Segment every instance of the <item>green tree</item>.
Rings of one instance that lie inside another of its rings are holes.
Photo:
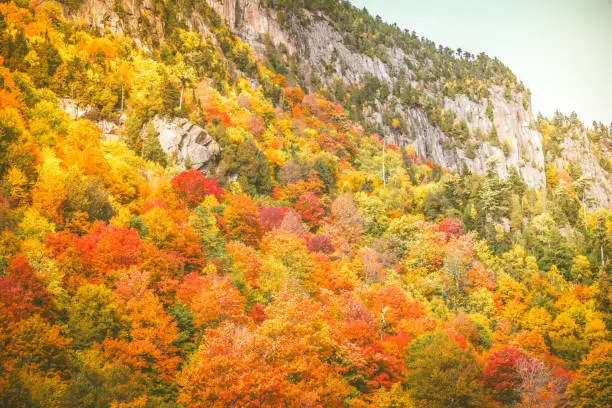
[[[612,343],[608,342],[602,344],[590,352],[588,356],[580,365],[580,369],[577,377],[569,387],[568,392],[573,407],[580,408],[602,408],[609,407],[612,400]]]
[[[143,135],[142,157],[149,160],[157,163],[164,167],[167,165],[167,157],[160,144],[159,139],[159,134],[155,128],[153,122],[149,122],[145,128],[144,137]]]
[[[408,373],[404,384],[417,406],[433,408],[460,407],[479,407],[486,406],[486,401],[483,395],[482,384],[482,374],[479,366],[472,356],[444,333],[437,332],[423,335],[413,342],[408,349],[407,364]]]
[[[73,339],[73,346],[79,349],[88,347],[95,342],[102,343],[107,337],[112,338],[116,337],[120,332],[122,325],[120,313],[110,289],[103,285],[89,285],[80,286],[67,309],[68,319],[67,323],[68,331]]]
[[[271,192],[272,187],[270,179],[270,169],[269,164],[265,156],[257,147],[254,141],[249,138],[242,143],[238,148],[237,153],[237,160],[239,164],[238,168],[240,173],[239,176],[239,181],[245,192],[252,194],[267,194]]]
[[[593,273],[590,267],[591,266],[588,258],[582,255],[577,255],[573,260],[570,272],[571,277],[574,282],[583,283],[588,283],[592,279]]]

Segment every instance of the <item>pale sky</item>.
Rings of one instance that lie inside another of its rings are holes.
[[[454,49],[461,48],[475,54],[484,52],[491,57],[498,57],[531,90],[534,114],[541,112],[546,116],[552,116],[555,110],[568,114],[575,110],[583,122],[588,126],[595,120],[608,124],[612,121],[612,0],[369,0],[349,0],[358,8],[366,7],[372,16],[379,15],[388,23],[397,23],[399,27],[414,31],[419,35]]]

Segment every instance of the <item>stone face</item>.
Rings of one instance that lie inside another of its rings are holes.
[[[60,98],[59,101],[60,108],[73,119],[79,119],[86,118],[95,110],[88,106],[84,107],[79,107],[75,100],[68,98]],[[108,120],[91,120],[101,131],[101,138],[104,140],[120,140],[120,125]],[[122,124],[124,118],[120,118],[119,120]]]
[[[204,170],[207,164],[217,159],[221,151],[220,147],[204,129],[182,118],[169,119],[157,117],[153,120],[153,124],[159,135],[159,141],[162,149],[175,164],[180,167],[200,170]]]
[[[592,152],[591,143],[584,129],[576,129],[574,128],[566,139],[561,144],[561,151],[558,157],[549,157],[549,161],[557,167],[563,167],[568,164],[579,167],[590,182],[584,198],[586,205],[592,209],[600,207],[612,208],[612,184],[610,181],[610,176],[600,165],[597,158]]]
[[[466,169],[477,174],[485,173],[488,162],[495,161],[498,175],[505,179],[512,167],[516,168],[529,186],[539,189],[546,186],[545,169],[547,163],[559,166],[575,162],[580,163],[584,173],[591,181],[589,192],[593,207],[611,207],[612,187],[609,175],[599,164],[584,134],[585,142],[567,141],[560,158],[545,158],[541,135],[529,125],[534,121],[530,103],[524,104],[524,93],[514,93],[507,100],[502,87],[491,86],[487,100],[474,101],[463,95],[445,99],[443,103],[445,109],[451,110],[459,121],[465,120],[471,134],[470,140],[462,145],[457,145],[439,129],[430,124],[424,111],[417,109],[397,109],[394,114],[405,120],[410,131],[410,137],[401,136],[383,124],[381,112],[390,105],[391,100],[377,101],[375,109],[368,109],[364,113],[368,120],[378,125],[388,142],[401,146],[412,144],[419,155],[454,171],[461,172]],[[325,15],[306,12],[301,20],[290,17],[281,26],[275,11],[262,6],[260,0],[206,0],[229,27],[261,57],[265,55],[265,39],[267,35],[275,45],[283,44],[291,55],[296,56],[302,76],[308,80],[314,74],[327,84],[339,77],[347,85],[358,85],[368,72],[391,85],[400,78],[398,72],[404,72],[407,80],[415,87],[419,86],[407,62],[415,62],[415,57],[398,48],[388,48],[386,62],[351,50],[344,42],[342,35]],[[84,0],[79,10],[68,17],[88,20],[96,28],[108,28],[112,33],[129,35],[137,44],[146,49],[146,45],[142,43],[138,19],[144,17],[149,21],[150,31],[147,35],[163,42],[163,29],[161,19],[153,13],[145,11],[153,9],[152,0]],[[194,167],[207,160],[209,152],[185,133],[179,141],[175,131],[162,126],[160,136],[164,149],[183,163],[188,155]],[[197,14],[176,16],[193,30],[199,32],[204,39],[211,31]],[[494,126],[497,130],[500,145],[495,145],[485,140],[477,140],[475,136],[477,128],[486,136]],[[486,114],[487,101],[493,105],[494,121],[490,121]],[[117,5],[123,10],[120,17]]]
[[[211,0],[210,3],[231,28],[259,54],[263,55],[265,46],[261,39],[267,34],[275,44],[284,44],[291,54],[297,54],[301,72],[308,79],[311,72],[316,73],[324,82],[338,78],[351,85],[359,84],[367,72],[392,85],[398,78],[395,72],[406,71],[408,78],[413,78],[405,60],[413,58],[397,47],[387,49],[388,63],[350,50],[344,43],[341,35],[333,26],[326,16],[307,14],[308,23],[303,25],[293,20],[281,27],[276,20],[274,13],[262,7],[257,0],[238,0],[242,11],[240,21],[236,21],[236,0]],[[500,141],[507,143],[510,147],[507,155],[497,146],[472,138],[471,143],[477,146],[474,159],[469,158],[465,146],[448,147],[451,141],[440,129],[430,125],[424,112],[420,109],[396,110],[396,116],[403,118],[408,124],[412,138],[401,137],[383,125],[381,112],[388,101],[379,101],[377,109],[366,112],[368,119],[381,127],[388,142],[402,146],[413,143],[417,153],[424,158],[440,164],[444,167],[459,172],[465,169],[478,174],[486,172],[486,163],[493,158],[497,163],[499,177],[506,178],[511,168],[515,167],[530,187],[541,188],[545,186],[545,167],[541,135],[527,126],[533,119],[532,109],[524,109],[522,95],[513,95],[509,101],[504,98],[504,88],[493,86],[490,91],[489,99],[493,106],[496,126]],[[458,121],[465,120],[473,136],[478,128],[486,135],[491,131],[493,124],[486,114],[487,101],[474,102],[465,95],[459,95],[453,99],[445,98],[444,108],[454,112]],[[331,74],[325,75],[329,68],[330,61],[334,61]]]

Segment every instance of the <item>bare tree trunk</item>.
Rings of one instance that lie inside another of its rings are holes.
[[[184,83],[181,88],[180,98],[179,105],[179,110],[183,110],[182,109],[183,98],[185,87]]]
[[[380,340],[382,340],[383,339],[384,331],[386,327],[386,323],[385,316],[387,309],[385,308],[382,309],[381,318],[381,323],[380,336]]]
[[[383,137],[382,159],[382,174],[383,186],[386,187],[386,180],[385,161],[385,154],[386,140],[384,136]]]

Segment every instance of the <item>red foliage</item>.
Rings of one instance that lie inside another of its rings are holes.
[[[163,269],[162,264],[168,265],[173,263],[180,264],[180,262],[173,262],[167,257],[160,256],[159,250],[152,244],[144,242],[135,230],[109,225],[99,221],[92,224],[87,234],[80,237],[75,234],[64,231],[51,235],[47,239],[47,246],[57,258],[58,264],[66,273],[66,279],[70,287],[74,288],[85,280],[103,280],[112,278],[112,272],[138,265],[142,267],[150,262],[149,269],[155,269],[159,274]]]
[[[295,205],[294,209],[300,216],[304,222],[312,228],[315,228],[321,225],[325,220],[325,211],[323,207],[323,204],[319,198],[312,192],[308,192],[299,197],[299,198]]]
[[[253,308],[248,313],[249,317],[253,319],[258,324],[263,322],[266,318],[267,317],[263,306],[259,304],[255,304]]]
[[[265,207],[260,212],[260,222],[263,227],[268,230],[272,230],[276,228],[280,227],[286,212],[286,209],[278,207]]]
[[[462,235],[461,222],[459,219],[453,218],[445,218],[440,222],[439,227],[440,232],[444,233],[447,242],[452,239],[457,239]]]
[[[454,340],[461,349],[465,350],[467,346],[467,341],[464,336],[460,334],[453,331],[449,331],[451,332],[447,332],[447,335]]]
[[[349,300],[344,311],[346,321],[341,330],[341,348],[349,357],[348,361],[338,369],[351,384],[367,392],[383,387],[389,387],[402,378],[401,374],[403,370],[403,361],[397,356],[393,354],[398,349],[391,344],[387,347],[379,339],[379,333],[371,316],[363,305],[353,300]]]
[[[168,208],[167,204],[163,201],[157,199],[155,200],[148,200],[143,203],[141,210],[141,214],[145,214],[155,208],[159,208],[166,209]]]
[[[494,398],[500,402],[511,403],[519,400],[520,396],[516,390],[521,382],[520,376],[516,369],[518,362],[525,358],[524,353],[515,347],[507,346],[502,349],[493,353],[489,356],[485,370],[485,374],[484,385],[493,391]]]
[[[21,254],[17,254],[8,259],[8,265],[5,271],[5,276],[0,277],[0,311],[8,321],[15,322],[29,317],[35,314],[39,314],[43,316],[49,316],[53,308],[53,299],[43,284],[35,274],[35,272],[25,256]]]
[[[213,178],[208,178],[199,171],[192,169],[193,170],[186,171],[175,177],[171,180],[171,184],[179,194],[182,199],[186,201],[189,207],[195,207],[208,195],[213,195],[219,199],[223,191],[219,185],[217,180]]]
[[[327,254],[333,253],[335,250],[333,245],[329,236],[325,235],[316,235],[309,239],[307,243],[308,249],[312,252],[319,252]]]

